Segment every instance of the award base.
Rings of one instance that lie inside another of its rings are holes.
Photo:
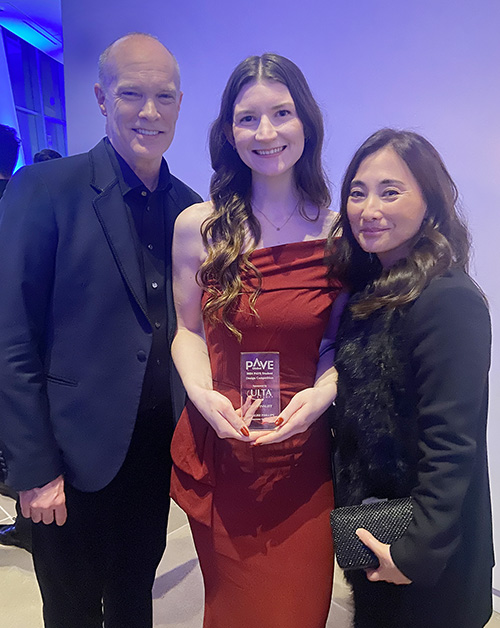
[[[275,422],[274,415],[272,421],[266,421],[266,419],[252,419],[248,427],[249,430],[264,430],[269,431],[277,429]]]

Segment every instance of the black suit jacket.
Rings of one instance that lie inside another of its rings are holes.
[[[8,469],[7,482],[18,490],[41,486],[62,473],[73,486],[84,491],[100,490],[115,476],[125,457],[135,422],[152,337],[147,312],[145,290],[128,215],[109,156],[102,141],[88,153],[23,168],[12,179],[0,205],[0,289],[2,296],[0,307],[0,447],[4,452]],[[168,206],[175,209],[167,218],[167,237],[171,239],[173,222],[182,209],[202,199],[174,176]],[[175,317],[171,289],[171,271],[167,268],[168,335],[170,341],[175,330]],[[182,388],[172,366],[172,382],[175,413],[179,414],[184,401]]]

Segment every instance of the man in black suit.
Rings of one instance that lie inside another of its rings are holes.
[[[171,287],[171,240],[174,219],[186,207],[201,198],[170,173],[162,156],[172,141],[182,98],[178,66],[170,52],[152,36],[132,33],[116,41],[101,56],[95,94],[106,123],[107,137],[88,153],[25,167],[14,176],[0,205],[0,248],[3,258],[0,268],[0,445],[7,463],[7,483],[20,492],[23,513],[33,520],[33,551],[35,568],[43,599],[46,628],[98,628],[146,628],[152,625],[151,587],[165,546],[170,468],[169,444],[176,416],[185,399],[170,359],[169,345],[175,329]]]
[[[5,463],[3,459],[2,452],[0,450],[0,494],[11,497],[16,500],[16,506],[17,516],[14,524],[4,525],[0,525],[0,545],[17,546],[31,551],[31,530],[30,521],[21,516],[18,497],[16,493],[4,484]],[[14,128],[6,125],[0,124],[0,199],[3,194],[8,182],[11,177],[18,159],[20,141]]]

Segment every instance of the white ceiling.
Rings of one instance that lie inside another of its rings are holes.
[[[62,62],[62,31],[61,0],[0,0],[0,24],[56,58]]]

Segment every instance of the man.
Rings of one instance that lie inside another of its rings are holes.
[[[18,497],[15,492],[4,484],[4,468],[5,464],[0,450],[0,494],[2,494],[16,499],[16,506],[17,516],[13,525],[0,525],[0,544],[10,546],[17,546],[25,549],[31,552],[31,529],[30,522],[21,515]],[[3,194],[8,182],[11,177],[17,162],[19,152],[20,142],[15,129],[6,125],[0,124],[0,199]]]
[[[60,153],[54,150],[45,148],[39,151],[33,157],[33,163],[39,163],[44,161],[48,161],[53,159],[57,159],[63,157]]]
[[[23,513],[33,519],[33,560],[43,599],[46,628],[98,628],[146,628],[152,625],[151,588],[165,545],[170,470],[169,443],[176,413],[182,406],[183,394],[170,361],[169,345],[175,326],[171,289],[170,251],[173,221],[181,210],[201,198],[169,172],[162,155],[171,144],[182,98],[178,67],[172,54],[152,36],[135,33],[115,41],[101,56],[95,94],[105,120],[107,137],[87,154],[32,165],[14,176],[0,205],[1,292],[0,315],[0,435],[8,469],[7,482],[20,491]]]
[[[8,181],[11,177],[18,159],[20,140],[19,140],[15,129],[6,125],[0,124],[0,199],[2,196]]]

